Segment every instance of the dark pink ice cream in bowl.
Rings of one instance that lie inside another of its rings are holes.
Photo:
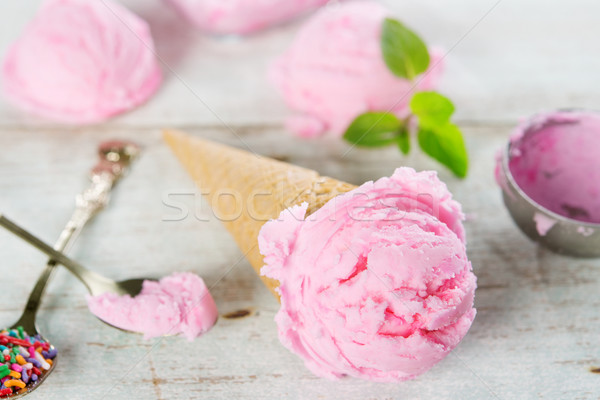
[[[502,189],[504,202],[515,222],[526,235],[548,248],[559,253],[583,257],[600,257],[600,112],[580,110],[560,110],[554,112],[538,114],[517,127],[505,149],[499,153],[496,168],[496,179]]]

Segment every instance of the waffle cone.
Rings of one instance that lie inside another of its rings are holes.
[[[244,254],[267,287],[277,296],[275,288],[279,286],[278,281],[259,275],[264,263],[258,247],[258,235],[262,226],[269,220],[277,218],[284,209],[304,202],[308,203],[307,215],[312,214],[335,196],[352,190],[356,186],[330,178],[320,176],[317,172],[198,138],[179,131],[167,130],[163,132],[165,140],[200,188],[202,193],[208,200],[216,217],[220,219],[231,234]]]

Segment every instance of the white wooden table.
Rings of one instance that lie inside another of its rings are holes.
[[[476,298],[477,317],[467,337],[451,355],[417,380],[395,384],[380,384],[351,379],[333,382],[313,377],[298,359],[279,344],[273,318],[279,306],[256,276],[220,223],[196,194],[194,185],[160,139],[161,127],[176,127],[241,147],[238,135],[256,152],[280,158],[356,184],[388,174],[402,164],[428,169],[436,165],[418,154],[403,159],[394,149],[369,152],[357,149],[342,157],[349,146],[333,139],[309,142],[291,138],[281,126],[287,110],[264,78],[267,62],[285,48],[298,27],[297,23],[242,40],[213,39],[192,31],[158,0],[133,0],[124,2],[151,23],[161,56],[171,70],[157,96],[142,108],[100,126],[70,128],[36,119],[0,103],[0,210],[52,243],[71,213],[74,195],[86,185],[85,173],[93,163],[96,144],[112,137],[134,139],[145,146],[143,156],[116,190],[110,206],[86,230],[70,254],[83,263],[114,278],[163,275],[186,269],[202,275],[211,288],[221,314],[250,309],[250,317],[223,319],[206,335],[190,343],[179,337],[144,341],[140,336],[122,333],[99,322],[87,311],[84,287],[62,269],[52,282],[38,319],[42,331],[60,349],[57,370],[30,399],[186,399],[281,398],[331,399],[599,399],[600,375],[590,370],[600,366],[600,261],[564,258],[537,248],[517,230],[501,203],[499,191],[493,181],[493,157],[519,118],[544,109],[575,106],[597,108],[600,101],[600,25],[597,20],[600,4],[592,0],[502,0],[453,0],[387,1],[404,21],[417,29],[432,43],[450,50],[442,90],[457,102],[459,124],[464,127],[473,165],[467,181],[457,181],[444,171],[440,172],[470,217],[467,223],[470,257],[479,282]],[[1,287],[0,320],[7,326],[18,317],[32,284],[46,262],[44,256],[0,230]],[[0,1],[0,54],[15,39],[40,2],[30,1]],[[163,203],[167,195],[190,208],[188,217],[173,222],[173,210]],[[225,121],[237,135],[220,122]]]

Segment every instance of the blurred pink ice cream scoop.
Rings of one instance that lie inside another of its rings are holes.
[[[158,88],[163,78],[155,57],[153,40],[147,23],[120,5],[109,0],[47,0],[23,33],[11,47],[5,57],[2,71],[3,89],[9,100],[30,112],[49,118],[68,123],[95,123],[131,109],[146,101]]]
[[[218,34],[246,34],[258,31],[273,25],[284,22],[327,3],[330,0],[165,0],[172,4],[188,19],[196,26],[205,31]]]
[[[381,4],[368,1],[354,1],[322,9],[303,26],[289,49],[272,64],[269,77],[282,95],[288,105],[296,114],[287,121],[288,128],[297,135],[311,137],[327,132],[340,136],[356,117],[366,111],[390,111],[401,116],[406,112],[408,103],[414,90],[429,90],[435,86],[441,73],[441,54],[430,50],[431,58],[430,67],[421,77],[416,78],[416,88],[410,81],[396,77],[389,70],[384,61],[380,43],[383,22],[390,14]]]

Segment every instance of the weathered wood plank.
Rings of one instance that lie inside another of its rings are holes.
[[[600,365],[597,287],[600,276],[597,261],[564,258],[539,249],[525,238],[509,220],[492,177],[494,151],[501,146],[516,119],[542,109],[579,106],[594,107],[599,102],[598,3],[591,0],[502,2],[484,20],[480,19],[497,1],[425,0],[413,4],[385,0],[405,22],[423,34],[429,42],[450,51],[442,90],[454,99],[467,134],[473,168],[467,181],[461,182],[441,173],[468,213],[469,255],[479,279],[476,303],[479,313],[469,334],[453,354],[420,378],[400,384],[377,384],[349,379],[331,382],[313,377],[298,359],[279,344],[273,318],[279,305],[262,285],[223,228],[196,194],[194,186],[160,139],[159,127],[172,126],[318,170],[325,174],[357,183],[390,174],[395,167],[406,164],[428,169],[436,165],[418,154],[402,159],[394,149],[370,152],[356,149],[343,157],[349,146],[331,138],[312,143],[290,138],[280,126],[287,110],[264,76],[267,63],[286,47],[300,23],[291,24],[244,40],[210,38],[190,30],[159,0],[127,0],[123,2],[151,22],[160,55],[172,71],[157,96],[140,109],[95,128],[68,128],[27,116],[0,102],[0,210],[52,243],[69,216],[75,194],[83,188],[97,142],[117,135],[144,143],[144,155],[115,193],[111,206],[90,225],[71,253],[83,263],[117,279],[133,276],[158,276],[186,269],[202,275],[211,287],[221,315],[251,309],[250,316],[233,319],[222,318],[211,332],[191,344],[177,337],[144,342],[140,336],[121,333],[99,322],[87,312],[83,287],[63,270],[57,272],[41,311],[39,325],[61,351],[56,373],[30,398],[49,399],[327,398],[370,399],[474,399],[493,398],[594,399],[599,397],[598,375],[589,370]],[[45,258],[0,230],[1,271],[10,274],[12,285],[4,285],[0,317],[7,325],[17,317]],[[0,2],[0,54],[4,54],[41,1]],[[189,216],[174,222],[174,209],[163,204],[167,194],[191,209]],[[192,91],[217,113],[210,113]],[[220,122],[230,124],[235,135]]]
[[[476,300],[478,315],[469,334],[453,355],[414,381],[393,385],[377,384],[348,379],[335,383],[312,377],[299,360],[279,344],[273,319],[279,305],[262,285],[222,227],[204,204],[198,214],[209,221],[201,221],[191,215],[180,221],[172,221],[172,211],[161,201],[166,194],[180,193],[178,200],[190,207],[203,203],[194,197],[195,187],[163,144],[157,130],[118,130],[88,129],[73,131],[0,131],[3,152],[0,159],[0,209],[51,242],[70,212],[73,194],[81,189],[96,143],[111,136],[140,140],[145,146],[144,156],[116,190],[111,206],[91,224],[72,253],[82,262],[117,279],[133,276],[158,276],[180,270],[191,270],[203,276],[212,289],[221,314],[250,309],[251,315],[237,319],[221,319],[211,332],[191,344],[177,337],[144,342],[140,336],[125,334],[103,325],[86,311],[83,288],[63,270],[52,283],[40,317],[40,326],[62,351],[58,370],[35,395],[45,399],[58,399],[72,387],[81,394],[72,398],[150,398],[161,399],[212,398],[417,398],[468,399],[497,398],[596,398],[599,378],[588,369],[600,365],[597,343],[599,301],[595,297],[599,279],[597,262],[560,257],[538,249],[523,236],[509,220],[492,177],[494,154],[506,138],[511,126],[465,126],[475,168],[464,183],[441,173],[470,216],[467,225],[470,257],[480,282]],[[398,165],[409,164],[425,169],[434,165],[419,154],[403,160],[393,149],[373,152],[352,151],[345,158],[346,144],[329,141],[315,143],[286,138],[279,127],[241,128],[244,141],[258,153],[276,156],[355,183],[388,174]],[[0,231],[0,254],[7,272],[13,267],[26,276],[36,276],[43,264],[44,257]],[[32,283],[30,279],[17,279],[7,289],[9,300],[0,307],[0,318],[7,323],[15,319]],[[224,129],[196,128],[193,133],[243,147],[240,140]]]

